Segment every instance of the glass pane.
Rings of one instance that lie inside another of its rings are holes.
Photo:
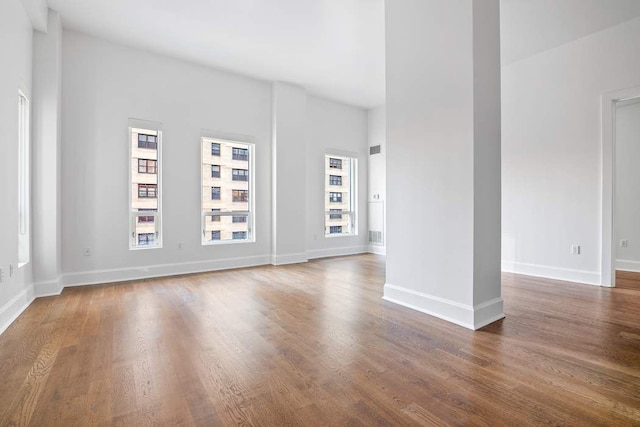
[[[251,202],[250,179],[250,145],[238,142],[218,140],[209,138],[202,138],[201,154],[202,158],[202,214],[202,240],[203,244],[230,241],[250,240],[252,223],[250,210]],[[220,215],[212,215],[212,212],[221,213]]]

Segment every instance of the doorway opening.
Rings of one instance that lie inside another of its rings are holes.
[[[629,118],[637,107],[640,113],[640,86],[607,94],[602,96],[602,195],[601,286],[616,287],[616,269],[628,268],[632,265],[639,271],[638,276],[640,280],[640,210],[635,218],[638,223],[638,238],[634,237],[636,227],[631,218],[634,208],[629,203],[635,202],[630,195],[637,190],[632,188],[633,176],[636,172],[629,173],[629,164],[632,160],[634,150],[638,150],[637,164],[640,164],[640,133],[636,136],[636,148],[627,135],[633,132],[634,126]],[[635,182],[638,189],[637,201],[639,210],[640,208],[640,168],[636,166],[638,178]],[[637,265],[623,262],[630,261],[620,257],[625,256],[635,258],[636,249],[638,253]],[[623,216],[619,217],[617,215],[621,209],[625,210]],[[625,138],[618,142],[618,136]],[[618,166],[618,158],[622,162]],[[630,246],[634,251],[629,251]]]

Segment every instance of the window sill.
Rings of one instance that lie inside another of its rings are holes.
[[[132,251],[137,251],[155,249],[160,249],[163,247],[160,243],[160,245],[156,245],[142,246],[129,247],[129,250]]]
[[[201,246],[214,246],[223,245],[236,244],[240,244],[255,243],[255,239],[237,239],[239,240],[211,241],[205,242],[201,242]]]
[[[353,237],[357,236],[357,233],[337,233],[333,234],[325,234],[324,238],[332,238],[349,237]]]

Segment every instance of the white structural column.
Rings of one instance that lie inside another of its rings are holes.
[[[61,168],[61,71],[62,25],[58,13],[49,9],[47,32],[34,31],[33,102],[33,162],[32,167],[33,175],[33,233],[32,238],[35,296],[58,294],[62,290],[61,275],[61,213],[60,190]]]
[[[500,66],[499,43],[499,0],[386,0],[387,178],[388,215],[387,220],[387,282],[384,288],[385,299],[438,317],[475,330],[504,317],[500,280],[500,233],[501,221],[500,158]]]
[[[306,246],[306,162],[306,93],[304,89],[287,83],[275,82],[273,86],[272,130],[273,134],[272,145],[272,263],[276,265],[307,261]]]

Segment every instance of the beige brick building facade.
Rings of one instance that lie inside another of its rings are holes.
[[[349,234],[353,232],[352,221],[352,216],[348,214],[352,208],[351,179],[351,159],[339,156],[325,155],[325,235],[332,235]]]
[[[246,240],[251,238],[250,227],[252,219],[249,214],[250,206],[250,147],[246,144],[223,140],[207,138],[202,138],[202,187],[201,192],[203,213],[214,211],[222,212],[220,216],[204,216],[203,221],[203,243],[219,241],[238,240]]]

